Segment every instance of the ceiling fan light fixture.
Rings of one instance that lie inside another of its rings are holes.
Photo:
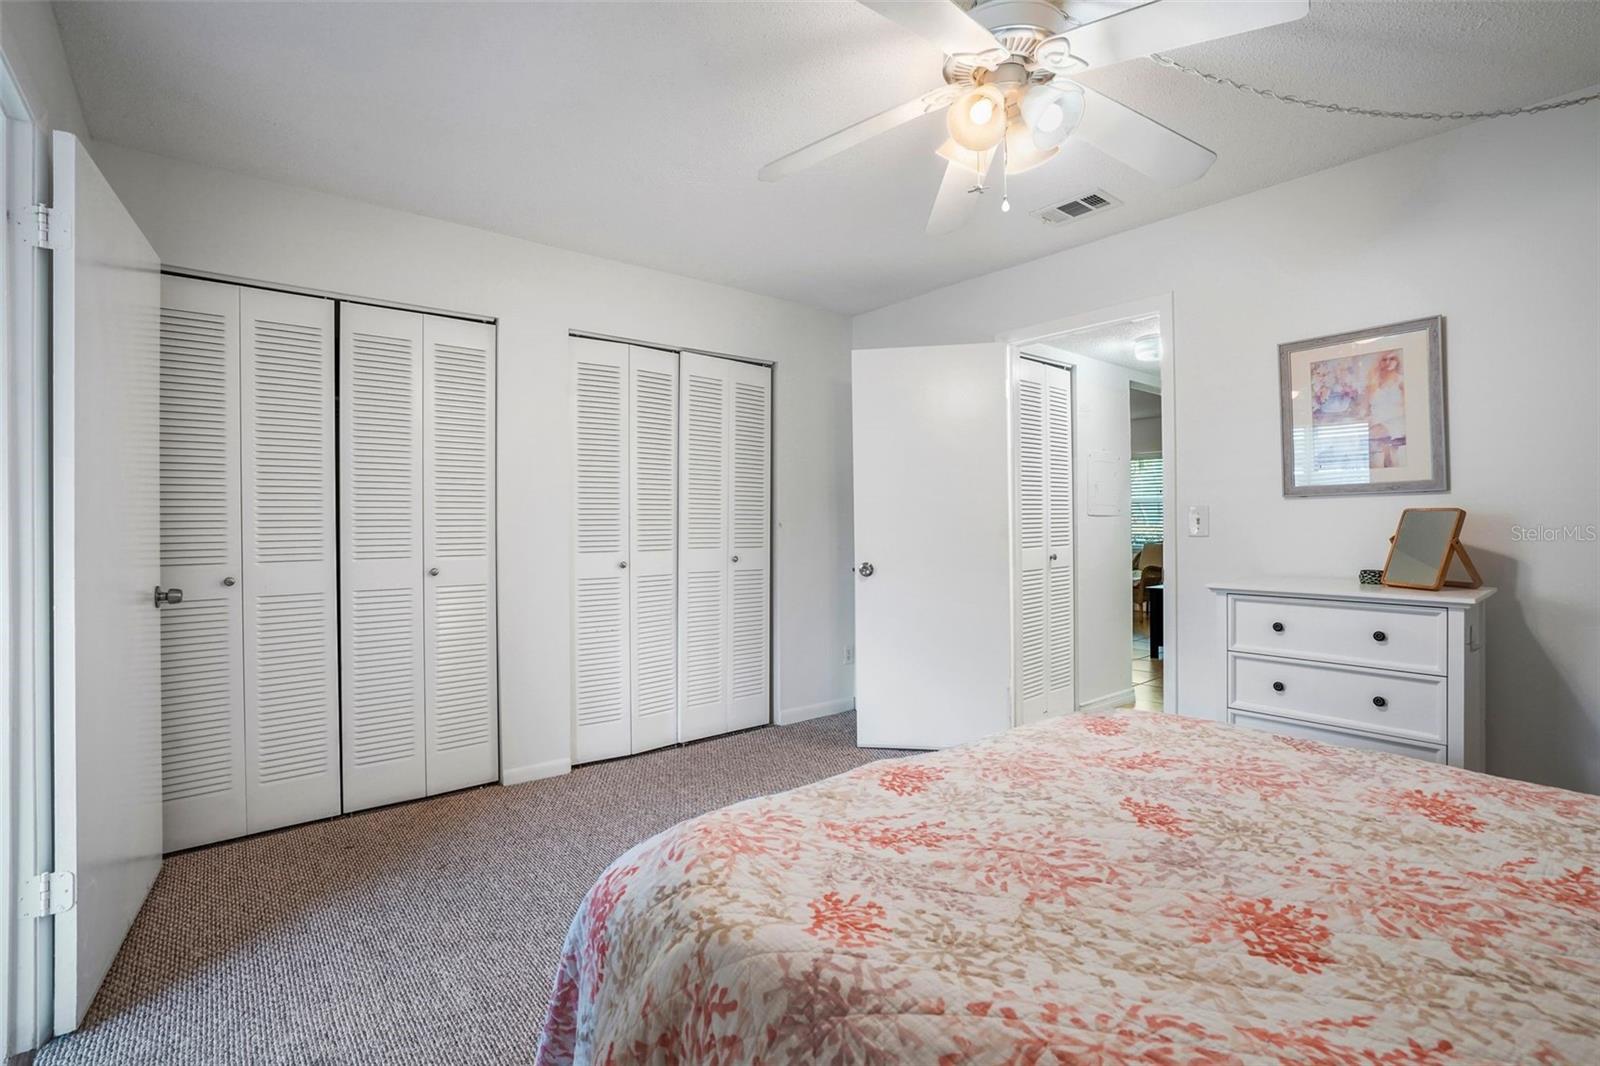
[[[952,140],[969,151],[982,152],[996,146],[1005,135],[1007,121],[1005,97],[999,90],[990,85],[980,85],[965,93],[952,104],[947,113],[947,125]]]
[[[1059,146],[1076,127],[1081,119],[1084,108],[1084,97],[1081,89],[1074,85],[1061,86],[1048,83],[1032,86],[1024,95],[1019,106],[1022,119],[1032,134],[1032,138],[1039,149],[1051,149]]]
[[[1041,150],[1026,125],[1019,121],[1013,121],[1007,129],[1005,166],[1007,175],[1018,175],[1039,166],[1055,157],[1060,151],[1059,146]]]

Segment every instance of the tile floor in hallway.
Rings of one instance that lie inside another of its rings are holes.
[[[1148,623],[1147,617],[1137,611],[1134,616],[1134,625],[1131,648],[1131,677],[1134,693],[1133,706],[1138,709],[1161,710],[1163,706],[1163,660],[1150,658]]]

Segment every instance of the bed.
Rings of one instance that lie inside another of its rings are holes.
[[[538,1053],[540,1063],[745,1062],[1034,1063],[1038,1062],[1597,1063],[1600,1050],[1600,799],[1383,754],[1342,749],[1169,715],[1136,712],[1047,720],[962,749],[870,764],[835,778],[691,819],[631,850],[607,869],[580,906],[564,948]]]

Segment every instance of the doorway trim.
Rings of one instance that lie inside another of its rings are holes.
[[[997,333],[996,339],[1008,345],[1008,368],[1027,344],[1045,341],[1060,334],[1105,325],[1132,318],[1157,317],[1163,346],[1163,357],[1158,365],[1161,394],[1163,470],[1163,575],[1164,581],[1163,712],[1183,713],[1179,684],[1179,636],[1180,598],[1174,579],[1181,571],[1179,530],[1176,486],[1177,480],[1175,363],[1179,346],[1173,311],[1173,295],[1170,291]],[[1074,389],[1074,412],[1079,401]],[[1074,530],[1075,555],[1078,537]]]

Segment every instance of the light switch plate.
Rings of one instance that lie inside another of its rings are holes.
[[[1210,529],[1209,510],[1208,505],[1197,505],[1188,507],[1188,537],[1208,537]]]

